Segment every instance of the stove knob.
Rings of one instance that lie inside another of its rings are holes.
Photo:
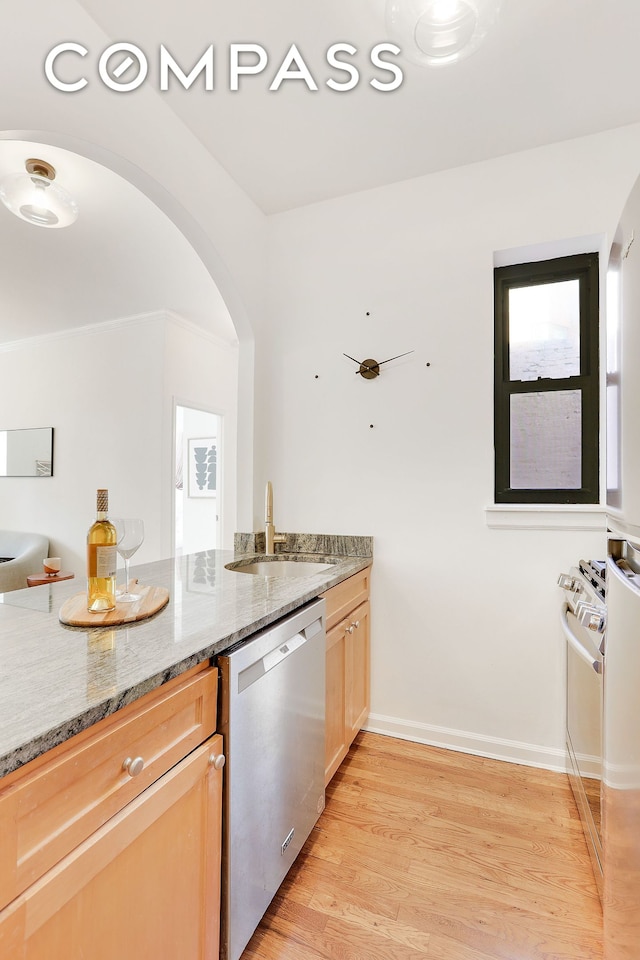
[[[558,578],[557,583],[561,588],[571,592],[578,593],[582,592],[582,583],[576,578],[570,575],[562,574]]]
[[[597,612],[598,613],[593,614],[587,626],[591,630],[598,633],[603,633],[605,628],[605,618],[601,613]]]
[[[593,605],[585,602],[581,602],[576,609],[576,616],[581,625],[594,632],[600,633],[604,631],[605,623],[605,618],[603,612]]]

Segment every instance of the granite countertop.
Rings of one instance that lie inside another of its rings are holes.
[[[130,568],[141,583],[168,588],[170,596],[168,605],[148,620],[112,628],[67,627],[59,622],[58,612],[65,599],[85,590],[84,577],[0,595],[0,777],[5,775],[163,683],[283,617],[372,563],[371,538],[324,537],[286,541],[285,548],[300,560],[309,552],[308,559],[333,561],[331,567],[314,575],[288,579],[275,579],[228,571],[224,565],[262,546],[247,535],[236,535],[236,552],[212,550]]]

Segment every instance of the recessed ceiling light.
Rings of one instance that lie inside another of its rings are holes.
[[[498,15],[502,0],[387,0],[386,13],[387,26],[391,36],[400,46],[405,57],[411,61],[422,65],[437,66],[454,63],[467,57],[479,47],[489,28]]]

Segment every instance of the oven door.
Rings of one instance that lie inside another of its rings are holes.
[[[599,891],[602,896],[602,846],[601,819],[603,683],[604,658],[598,646],[599,635],[581,625],[568,607],[564,605],[561,621],[567,647],[567,735],[568,771],[590,853]]]

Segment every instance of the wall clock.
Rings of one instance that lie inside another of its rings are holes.
[[[354,371],[365,379],[369,380],[374,379],[380,375],[380,367],[384,364],[388,363],[406,356],[416,351],[412,350],[386,359],[382,361],[377,361],[371,358],[359,361],[347,354],[343,353],[345,357],[358,365],[358,370]]]

